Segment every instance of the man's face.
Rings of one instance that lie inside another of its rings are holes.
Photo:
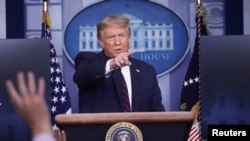
[[[112,58],[117,56],[119,53],[126,52],[128,51],[130,42],[130,38],[129,29],[125,27],[115,26],[111,26],[113,27],[108,27],[101,31],[101,37],[99,41],[99,42],[101,46],[104,50],[104,51],[107,56]]]

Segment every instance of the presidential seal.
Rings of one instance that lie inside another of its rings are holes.
[[[106,134],[105,141],[143,141],[143,137],[141,132],[139,128],[133,124],[128,122],[118,122],[110,127]]]

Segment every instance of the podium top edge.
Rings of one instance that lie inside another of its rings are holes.
[[[179,122],[183,122],[192,123],[194,120],[194,116],[193,112],[184,112],[180,111],[182,112],[139,112],[119,113],[82,113],[64,114],[60,114],[56,116],[55,121],[58,125],[74,125],[78,124],[82,125],[93,124],[111,124],[119,122],[123,122],[142,123],[164,123]]]

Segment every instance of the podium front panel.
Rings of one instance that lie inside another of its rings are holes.
[[[188,136],[193,122],[193,114],[190,112],[160,112],[150,113],[144,112],[146,113],[117,113],[95,114],[71,114],[73,115],[67,114],[59,115],[56,117],[56,121],[59,127],[66,132],[67,140],[72,141],[81,141],[85,140],[102,141],[109,141],[104,139],[105,138],[109,130],[113,125],[125,122],[130,123],[138,127],[139,131],[142,135],[143,141],[187,141]]]

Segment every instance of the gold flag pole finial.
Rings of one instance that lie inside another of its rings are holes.
[[[43,0],[43,11],[46,12],[48,11],[48,0]]]
[[[201,3],[201,0],[197,0],[197,2],[200,6]]]
[[[47,24],[50,29],[51,25],[51,22],[48,10],[48,0],[43,0],[43,10],[42,14],[43,12],[42,17],[42,21]]]

